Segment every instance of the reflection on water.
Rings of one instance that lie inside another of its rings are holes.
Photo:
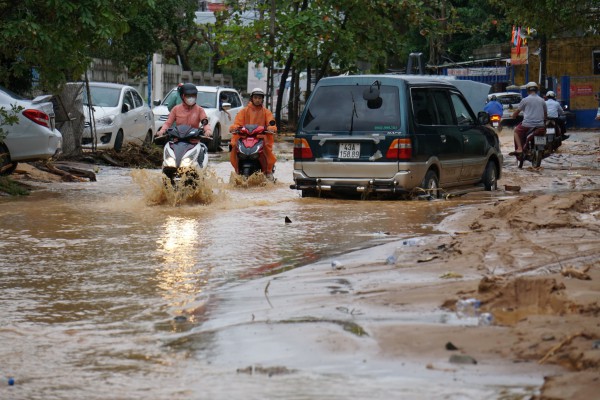
[[[275,182],[246,188],[224,184],[230,174],[228,163],[212,164],[199,191],[203,195],[188,201],[173,201],[166,196],[160,170],[132,172],[106,167],[99,172],[97,182],[55,184],[24,199],[0,199],[0,314],[3,323],[0,329],[0,378],[13,375],[18,383],[13,387],[0,386],[0,398],[104,399],[145,397],[179,399],[195,398],[227,398],[218,394],[220,380],[229,382],[235,378],[240,394],[252,389],[258,382],[217,370],[199,360],[198,352],[210,351],[210,337],[205,337],[185,351],[163,344],[175,342],[181,332],[210,317],[210,297],[219,287],[306,264],[326,256],[430,231],[453,202],[367,202],[343,200],[302,199],[290,189],[291,163],[282,163]],[[304,376],[291,380],[297,390],[311,377]],[[200,376],[209,376],[215,379],[198,382]],[[207,397],[198,397],[198,393],[212,393]],[[275,397],[284,387],[272,391]],[[317,381],[327,381],[328,377],[320,376]]]

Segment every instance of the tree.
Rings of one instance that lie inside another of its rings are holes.
[[[566,1],[562,0],[531,0],[527,2],[521,2],[517,0],[490,0],[505,13],[507,20],[518,26],[532,27],[535,31],[540,40],[540,54],[541,84],[546,81],[546,70],[547,38],[559,34],[570,33],[583,35],[588,34],[597,35],[600,30],[600,7],[597,0]]]
[[[52,90],[67,80],[78,78],[88,66],[93,49],[101,48],[111,41],[117,40],[129,30],[128,20],[144,7],[152,7],[155,0],[130,0],[126,2],[115,0],[22,0],[18,2],[0,1],[0,83],[18,92],[27,93],[33,82],[44,90]]]

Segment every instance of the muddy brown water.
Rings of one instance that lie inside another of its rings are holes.
[[[0,200],[0,398],[104,399],[111,398],[187,399],[344,398],[430,398],[447,393],[446,383],[424,382],[405,365],[401,377],[374,372],[346,374],[344,370],[307,369],[301,373],[290,374],[278,370],[249,371],[227,368],[210,360],[235,358],[235,354],[219,354],[212,335],[181,335],[219,317],[205,312],[208,299],[223,287],[274,274],[354,250],[434,232],[434,226],[457,207],[465,203],[488,201],[499,194],[481,193],[443,201],[366,201],[300,198],[297,191],[290,190],[292,162],[280,157],[277,183],[245,187],[230,184],[230,165],[218,157],[213,157],[203,187],[189,200],[178,199],[162,190],[159,170],[99,169],[97,182],[44,184],[28,198]],[[488,386],[455,390],[456,398],[484,398],[508,389]],[[281,351],[283,366],[291,351],[276,346],[269,351]],[[235,337],[236,345],[244,347],[244,338]],[[8,377],[15,378],[15,386],[6,386]]]
[[[201,324],[192,317],[211,294],[231,281],[237,283],[302,265],[351,250],[430,232],[453,204],[448,202],[366,202],[347,200],[302,199],[296,191],[290,190],[291,161],[281,160],[277,183],[263,186],[242,187],[229,184],[230,166],[216,159],[211,161],[211,173],[205,182],[214,196],[207,200],[202,194],[192,201],[175,201],[162,193],[159,171],[100,168],[97,182],[47,184],[26,198],[0,200],[0,315],[2,323],[0,327],[0,393],[10,389],[9,398],[52,398],[56,399],[91,398],[220,398],[219,393],[231,393],[228,382],[236,382],[234,393],[248,393],[256,383],[245,374],[211,369],[209,364],[193,361],[210,351],[210,343],[200,343],[180,349],[166,344],[177,338],[179,317],[186,316],[188,324]],[[331,386],[344,385],[342,378],[331,378]],[[6,387],[7,377],[15,378],[15,386]]]

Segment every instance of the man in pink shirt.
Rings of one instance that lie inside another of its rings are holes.
[[[196,128],[199,128],[202,120],[208,118],[204,109],[200,106],[196,104],[197,95],[198,91],[196,86],[191,83],[185,83],[177,88],[183,102],[173,107],[170,112],[167,120],[160,130],[157,133],[157,137],[162,136],[168,128],[170,128],[175,122],[177,126],[186,125]],[[204,126],[204,132],[205,136],[212,137],[212,130],[209,124]]]

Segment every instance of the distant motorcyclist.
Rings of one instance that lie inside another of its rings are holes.
[[[494,95],[492,95],[489,101],[484,107],[484,111],[487,112],[490,117],[493,115],[498,115],[502,116],[503,114],[503,107],[501,103],[497,101],[497,97]]]
[[[526,139],[526,136],[530,128],[545,128],[545,121],[547,118],[547,109],[546,102],[538,94],[539,89],[537,83],[533,82],[526,83],[526,87],[528,96],[522,99],[518,106],[512,115],[512,118],[516,119],[521,111],[523,114],[523,120],[515,127],[514,131],[515,151],[510,153],[510,155],[515,155],[523,153],[523,145]]]
[[[161,136],[175,123],[178,125],[186,125],[199,129],[202,119],[208,119],[206,112],[202,107],[196,104],[198,91],[196,86],[191,83],[186,83],[177,87],[177,89],[182,100],[182,103],[174,106],[170,112],[166,122],[157,133],[157,137]],[[212,131],[210,125],[204,125],[204,136],[212,136]]]
[[[232,134],[230,157],[230,161],[236,173],[239,173],[238,168],[237,145],[239,137],[235,132],[240,128],[248,124],[254,124],[262,126],[267,126],[269,131],[276,132],[278,127],[269,125],[274,119],[272,112],[263,106],[265,92],[259,88],[254,88],[251,93],[250,101],[246,107],[239,111],[235,118],[234,123],[229,127]],[[276,160],[273,150],[274,140],[273,135],[265,135],[264,142],[264,151],[266,159],[267,170],[265,174],[268,179],[273,179],[273,170]]]
[[[547,114],[548,118],[554,121],[559,127],[561,133],[564,139],[568,139],[569,135],[566,135],[566,125],[565,121],[566,117],[563,109],[561,105],[555,98],[555,93],[552,91],[548,91],[546,94],[546,98]]]

